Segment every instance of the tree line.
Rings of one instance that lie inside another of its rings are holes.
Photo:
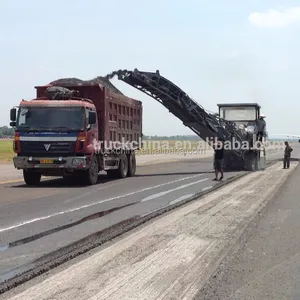
[[[152,135],[154,136],[147,135],[143,135],[143,139],[146,140],[176,140],[180,141],[189,140],[201,140],[198,136],[194,135],[178,135],[168,136],[164,136]],[[1,128],[0,126],[0,137],[1,139],[6,138],[12,138],[14,135],[14,129],[10,127],[6,126],[2,126]]]
[[[0,126],[0,138],[10,138],[14,136],[14,129],[10,127],[6,126],[2,126],[1,128]]]
[[[143,135],[143,139],[146,140],[170,140],[185,141],[189,140],[190,141],[194,141],[202,140],[199,136],[195,135],[182,135],[164,136],[160,136],[156,135],[152,136]]]

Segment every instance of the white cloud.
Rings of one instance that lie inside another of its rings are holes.
[[[295,7],[293,8],[286,9],[279,11],[281,10],[277,10],[271,9],[264,13],[260,13],[256,12],[251,14],[248,18],[250,22],[254,25],[258,27],[271,28],[279,28],[286,27],[293,23],[298,22],[300,22],[300,7]]]

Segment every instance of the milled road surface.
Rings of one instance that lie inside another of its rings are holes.
[[[293,162],[289,170],[282,170],[282,163],[277,163],[265,171],[252,173],[204,197],[200,201],[196,201],[160,217],[137,229],[115,242],[97,251],[93,255],[89,254],[74,264],[60,271],[52,272],[39,283],[7,295],[6,299],[15,300],[94,300],[103,299],[117,300],[136,299],[140,300],[177,299],[191,300],[218,266],[221,259],[227,255],[231,248],[237,241],[245,226],[251,221],[253,217],[274,195],[276,191],[296,168],[299,162]]]
[[[299,166],[293,175],[269,204],[265,211],[262,218],[258,218],[247,231],[241,242],[237,246],[237,251],[226,259],[209,283],[201,292],[196,299],[204,300],[300,300],[300,237],[299,233],[300,223],[300,170]]]
[[[146,214],[186,198],[202,190],[208,190],[217,183],[212,181],[213,176],[212,163],[210,158],[202,159],[187,159],[183,161],[157,164],[139,167],[135,178],[127,178],[122,180],[106,181],[106,176],[100,176],[98,185],[90,187],[69,187],[61,180],[52,180],[43,182],[39,188],[30,188],[21,183],[7,184],[0,184],[0,282],[12,275],[10,271],[41,256],[80,239],[90,234],[109,227],[129,218]],[[113,209],[120,208],[115,211],[91,220],[86,220],[75,226],[49,234],[29,242],[12,247],[8,247],[12,243],[54,229],[77,222],[92,215]],[[279,158],[282,154],[277,152],[269,154],[269,159]],[[293,152],[295,157],[300,157],[300,147]],[[225,174],[225,179],[238,174],[237,172]]]

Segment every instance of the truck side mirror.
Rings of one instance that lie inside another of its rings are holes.
[[[16,108],[12,108],[10,111],[10,120],[13,122],[17,121],[16,120],[17,111]]]
[[[96,116],[96,112],[92,111],[89,111],[89,124],[91,125],[96,124],[97,119]]]

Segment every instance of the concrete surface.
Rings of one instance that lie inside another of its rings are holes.
[[[220,260],[224,257],[235,243],[246,225],[250,222],[255,214],[275,193],[295,168],[298,163],[292,163],[290,170],[282,170],[282,163],[277,163],[268,170],[263,172],[255,172],[212,193],[197,201],[176,210],[138,229],[115,243],[54,275],[16,295],[9,295],[9,300],[38,300],[71,299],[75,300],[118,299],[122,300],[129,299],[149,300],[168,299],[192,299],[219,264]]]
[[[300,237],[299,233],[300,223],[300,168],[298,168],[293,175],[264,211],[263,218],[258,218],[247,231],[234,254],[228,257],[225,262],[221,265],[216,274],[199,294],[196,300],[215,300],[219,299],[226,300],[296,300],[300,299]]]

